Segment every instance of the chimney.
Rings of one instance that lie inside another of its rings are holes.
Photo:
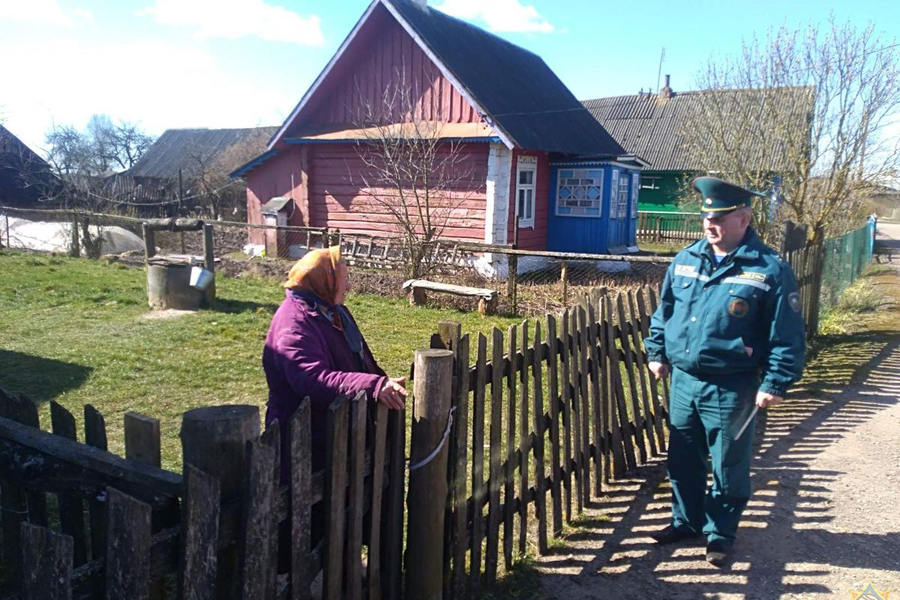
[[[674,93],[670,86],[670,75],[666,73],[665,78],[665,83],[664,87],[659,90],[659,99],[668,99],[673,97]]]

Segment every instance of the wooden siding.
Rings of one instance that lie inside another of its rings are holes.
[[[365,233],[379,235],[389,235],[396,232],[396,220],[373,200],[372,194],[397,195],[393,190],[378,191],[365,187],[365,168],[354,146],[347,144],[310,145],[309,206],[310,204],[310,226],[336,228],[346,233]],[[470,184],[452,195],[452,213],[442,238],[482,241],[484,234],[486,194],[487,144],[469,144],[462,147],[467,159],[461,168],[470,174]]]
[[[457,123],[481,122],[481,118],[477,112],[443,75],[396,20],[380,5],[331,73],[310,107],[309,118],[301,118],[296,128],[302,131],[308,125],[359,124],[359,114],[364,114],[366,105],[382,107],[384,90],[409,89],[415,105],[415,118],[424,120]],[[388,119],[393,122],[400,122],[404,120],[398,105]]]
[[[263,218],[260,212],[260,207],[274,197],[286,196],[300,198],[301,175],[300,148],[294,147],[283,151],[260,167],[252,171],[246,176],[247,188],[247,219],[250,224],[263,224]],[[264,244],[265,230],[251,229],[249,233],[249,243],[256,244]],[[300,211],[294,211],[288,224],[301,226],[308,225]]]
[[[514,148],[510,178],[510,191],[508,239],[511,244],[515,240],[514,229],[519,224],[515,216],[517,197],[516,189],[517,185],[517,161],[520,156],[537,156],[537,169],[535,177],[534,220],[534,227],[518,228],[518,248],[528,250],[542,250],[547,249],[547,244],[549,205],[551,171],[547,153],[527,151]]]
[[[612,248],[634,244],[636,221],[631,218],[632,213],[631,206],[632,201],[631,188],[633,184],[631,176],[635,171],[607,165],[595,167],[603,170],[602,217],[588,217],[556,216],[556,208],[559,171],[586,167],[554,166],[550,169],[550,188],[548,208],[548,218],[547,249],[554,251],[590,253],[606,253]],[[613,204],[612,169],[619,169],[619,176],[627,176],[629,180],[629,202],[625,220],[610,220],[610,212],[616,208]]]

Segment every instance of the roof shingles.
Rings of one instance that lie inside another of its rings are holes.
[[[598,122],[630,153],[640,156],[649,162],[652,170],[688,171],[700,168],[684,141],[683,131],[704,108],[704,102],[713,102],[727,111],[736,112],[747,105],[745,100],[760,96],[760,90],[707,90],[674,94],[671,98],[662,98],[655,94],[643,94],[602,98],[584,101],[584,105]],[[764,93],[777,95],[776,101],[771,103],[783,112],[779,115],[773,115],[772,125],[784,118],[802,121],[812,109],[813,96],[808,87],[786,87],[768,90]],[[785,158],[777,150],[775,145],[762,144],[751,148],[748,160],[757,162],[761,169],[777,168]],[[740,95],[742,101],[714,101],[712,95]],[[774,136],[761,132],[757,139],[771,141]]]

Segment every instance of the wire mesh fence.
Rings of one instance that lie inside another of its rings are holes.
[[[498,298],[492,308],[502,314],[529,316],[559,311],[593,289],[601,287],[613,292],[660,284],[672,257],[631,255],[597,255],[526,251],[505,247],[443,240],[429,245],[417,269],[412,268],[409,250],[398,237],[346,234],[334,229],[263,225],[214,220],[213,247],[217,272],[228,276],[251,275],[284,278],[295,259],[311,249],[339,244],[351,265],[353,286],[357,292],[398,298],[408,295],[403,283],[413,276],[459,287],[493,290]],[[133,255],[135,262],[142,261],[144,250],[141,227],[146,219],[125,215],[114,215],[72,210],[47,210],[0,207],[0,246],[96,257],[104,254]],[[872,259],[874,227],[871,223],[838,237],[827,239],[821,247],[820,258],[804,262],[804,269],[814,268],[817,273],[797,273],[798,277],[815,279],[820,287],[814,306],[817,314],[835,305],[841,293],[854,282]],[[195,231],[174,231],[175,218],[171,231],[157,231],[154,237],[155,254],[203,256],[203,234]],[[443,293],[428,293],[428,304],[473,311],[479,302],[476,297]]]
[[[855,282],[860,275],[872,261],[875,223],[869,223],[864,226],[837,237],[826,239],[823,246],[823,258],[821,274],[821,288],[819,302],[819,313],[836,305],[842,292]]]

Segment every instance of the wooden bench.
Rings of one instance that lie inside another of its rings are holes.
[[[403,283],[402,289],[408,290],[410,304],[415,305],[425,304],[426,298],[426,291],[446,293],[462,296],[475,297],[479,298],[478,312],[484,315],[492,315],[496,310],[499,295],[497,291],[485,288],[478,288],[448,284],[420,279],[411,279]]]

